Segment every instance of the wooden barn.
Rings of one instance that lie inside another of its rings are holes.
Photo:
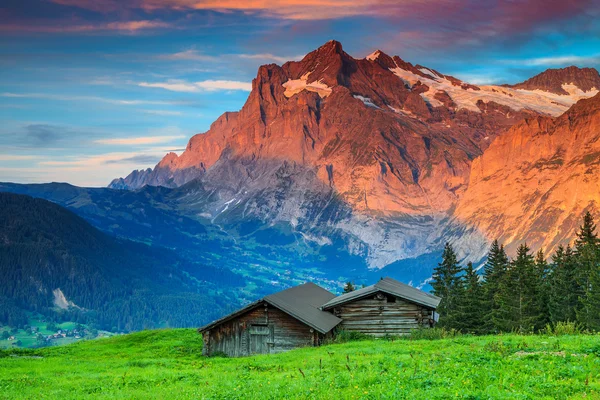
[[[377,283],[334,298],[323,305],[321,309],[331,312],[342,320],[338,328],[349,331],[356,331],[378,337],[408,334],[411,330],[423,327],[432,327],[436,320],[435,311],[441,300],[440,298],[390,278],[383,278]]]
[[[231,357],[282,352],[300,347],[320,345],[324,339],[331,338],[340,330],[356,331],[377,337],[402,335],[420,327],[431,327],[436,319],[435,310],[441,299],[439,298],[390,278],[384,278],[375,284],[337,297],[328,291],[312,283],[303,284],[262,298],[233,313],[198,329],[204,340],[203,355],[224,354]]]
[[[265,297],[231,314],[209,324],[199,329],[204,341],[203,354],[208,356],[221,353],[233,357],[255,354],[276,353],[304,346],[317,346],[326,338],[332,336],[332,331],[342,320],[329,312],[320,310],[320,306],[333,299],[335,295],[324,289],[312,283],[307,283]]]

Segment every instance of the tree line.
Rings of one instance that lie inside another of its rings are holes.
[[[539,331],[550,325],[569,321],[591,331],[600,331],[600,242],[592,215],[587,212],[578,231],[573,245],[559,246],[549,261],[541,249],[534,255],[526,243],[520,245],[513,260],[509,258],[503,246],[496,239],[492,244],[480,275],[470,262],[464,267],[459,264],[457,256],[451,245],[447,243],[442,254],[442,262],[435,268],[431,284],[434,294],[443,298],[437,311],[440,316],[438,326],[475,334],[510,332],[526,333]]]

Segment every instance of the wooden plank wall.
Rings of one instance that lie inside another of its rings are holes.
[[[203,355],[211,355],[218,353],[223,353],[231,357],[247,356],[252,353],[252,349],[260,348],[269,353],[277,353],[293,349],[298,347],[318,345],[322,335],[313,330],[308,326],[276,308],[271,306],[266,303],[262,303],[257,307],[204,333],[204,342]],[[251,336],[251,330],[261,335],[261,337]],[[269,330],[271,335],[265,335],[265,325]],[[265,343],[264,347],[261,343]]]
[[[433,318],[433,311],[398,298],[394,301],[392,296],[384,295],[379,293],[374,295],[345,304],[335,308],[333,313],[343,320],[339,328],[350,331],[356,331],[378,337],[403,335],[410,333],[411,330],[421,327],[429,327],[428,319]]]

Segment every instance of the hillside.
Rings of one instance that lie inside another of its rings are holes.
[[[195,326],[219,316],[236,304],[236,298],[227,296],[227,289],[243,284],[241,277],[227,271],[185,261],[170,250],[115,238],[101,232],[68,210],[47,201],[16,194],[0,193],[0,311],[0,323],[16,327],[28,324],[28,311],[40,313],[51,319],[90,323],[101,329],[116,331],[138,330],[147,327],[176,326]]]
[[[22,398],[50,398],[73,399],[96,397],[108,398],[255,399],[324,399],[328,398],[349,399],[443,399],[447,398],[482,399],[493,398],[516,399],[596,399],[600,397],[600,386],[597,366],[600,354],[597,336],[504,336],[460,337],[436,340],[368,340],[296,350],[287,353],[234,359],[201,357],[201,336],[192,329],[149,331],[55,348],[0,352],[0,397],[5,399]]]

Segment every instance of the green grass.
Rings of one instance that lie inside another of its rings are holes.
[[[278,355],[266,355],[234,359],[201,357],[202,338],[192,329],[148,331],[106,339],[82,342],[67,346],[29,350],[21,349],[0,353],[0,398],[46,398],[77,399],[93,397],[116,399],[171,399],[175,398],[236,399],[440,399],[452,398],[475,399],[600,399],[600,335],[544,336],[520,336],[514,335],[475,337],[460,336],[436,340],[366,340],[302,349]]]

